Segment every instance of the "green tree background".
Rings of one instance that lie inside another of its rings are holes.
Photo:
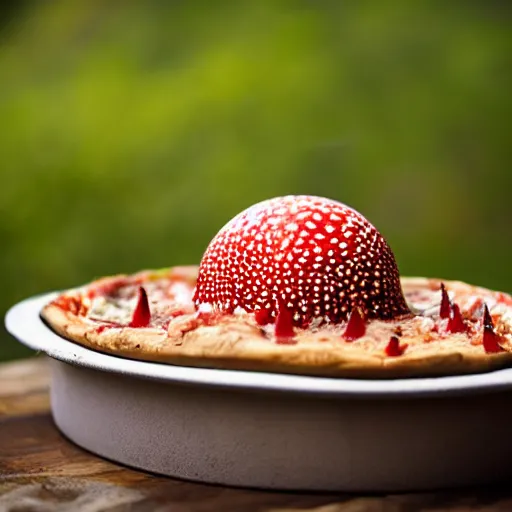
[[[402,273],[460,279],[512,293],[511,181],[511,8],[507,2],[487,1],[454,2],[397,0],[384,2],[270,1],[111,2],[98,0],[26,1],[4,10],[0,32],[0,313],[27,296],[77,285],[102,275],[199,261],[211,237],[232,216],[254,202],[277,195],[303,193],[329,196],[355,207],[380,229],[394,250]],[[0,360],[21,357],[29,352],[0,330]]]

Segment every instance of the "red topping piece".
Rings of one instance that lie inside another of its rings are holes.
[[[193,311],[189,311],[187,308],[183,307],[179,307],[173,310],[168,313],[169,317],[173,319],[184,315],[193,313]]]
[[[53,304],[57,306],[63,310],[71,313],[75,315],[79,315],[86,316],[88,309],[82,301],[81,297],[63,295],[54,300]]]
[[[468,329],[462,317],[459,306],[453,302],[451,309],[451,314],[447,326],[447,331],[451,333],[460,333],[467,332]]]
[[[213,320],[219,316],[219,315],[213,312],[205,311],[198,311],[196,315],[196,318],[202,323],[206,325],[207,325],[211,324]]]
[[[498,302],[503,303],[509,306],[512,306],[512,297],[509,295],[502,292],[498,292],[497,294],[497,298]]]
[[[258,325],[263,326],[268,324],[272,322],[272,318],[271,313],[269,308],[263,308],[265,309],[260,309],[255,311],[255,320]]]
[[[116,322],[108,322],[104,321],[104,323],[96,328],[96,331],[98,334],[103,332],[107,329],[116,328],[123,328],[124,326]]]
[[[399,337],[392,336],[389,341],[385,349],[386,355],[392,357],[397,357],[402,355],[405,351],[408,346],[407,344],[400,345]]]
[[[496,332],[495,334],[492,318],[489,312],[487,305],[485,305],[484,309],[483,326],[484,324],[483,341],[483,345],[486,353],[493,353],[500,352],[503,350],[499,344],[500,337]]]
[[[212,311],[198,311],[196,315],[196,319],[198,320],[198,325],[210,326],[215,324],[223,314],[223,313]]]
[[[185,334],[198,328],[202,323],[196,316],[184,316],[186,317],[179,318],[172,322],[168,326],[168,334],[172,336],[182,336]]]
[[[449,318],[450,318],[451,308],[450,301],[444,284],[442,282],[441,284],[441,290],[442,296],[440,308],[440,318],[444,319]]]
[[[357,307],[352,310],[347,325],[343,334],[344,339],[347,341],[353,341],[365,335],[366,329],[365,321],[359,307]]]
[[[239,307],[249,312],[268,308],[273,318],[277,316],[277,301],[282,301],[292,310],[294,324],[304,328],[315,319],[335,323],[345,322],[354,307],[359,306],[365,318],[391,319],[410,312],[402,293],[398,270],[392,251],[380,233],[358,212],[338,202],[323,198],[307,196],[287,196],[258,203],[232,219],[211,241],[202,259],[194,299],[196,307],[207,304],[217,310],[228,311]]]
[[[138,301],[135,309],[129,327],[133,327],[137,328],[146,327],[150,324],[151,316],[147,295],[145,289],[141,286],[139,289]]]
[[[281,299],[278,305],[278,312],[275,324],[275,335],[278,342],[283,343],[289,343],[294,336],[293,321],[293,313]]]

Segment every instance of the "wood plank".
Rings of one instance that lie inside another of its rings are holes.
[[[0,364],[0,399],[10,396],[16,396],[28,394],[32,392],[41,390],[46,391],[49,389],[50,377],[50,371],[47,358],[43,356],[39,356],[25,360]]]
[[[36,414],[49,411],[50,406],[48,393],[50,381],[50,371],[48,362],[46,357],[40,356],[18,362],[0,364],[0,418],[8,416],[19,416],[27,414]]]

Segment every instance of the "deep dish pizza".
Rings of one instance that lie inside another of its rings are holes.
[[[104,278],[62,293],[42,309],[42,316],[55,331],[66,338],[96,350],[126,357],[189,366],[361,378],[385,378],[458,374],[484,371],[512,365],[512,296],[456,281],[422,278],[400,278],[393,253],[381,234],[358,212],[338,202],[312,196],[288,196],[261,202],[242,212],[221,229],[208,246],[199,266],[179,267]]]

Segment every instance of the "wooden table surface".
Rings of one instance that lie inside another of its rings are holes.
[[[50,378],[47,362],[43,357],[0,365],[0,512],[65,511],[171,511],[175,512],[194,511],[200,512],[219,511],[267,512],[296,511],[325,512],[348,511],[358,512],[431,511],[512,511],[512,486],[448,491],[432,493],[389,495],[309,494],[267,492],[206,485],[150,475],[108,462],[77,447],[59,433],[50,416],[48,391]]]

